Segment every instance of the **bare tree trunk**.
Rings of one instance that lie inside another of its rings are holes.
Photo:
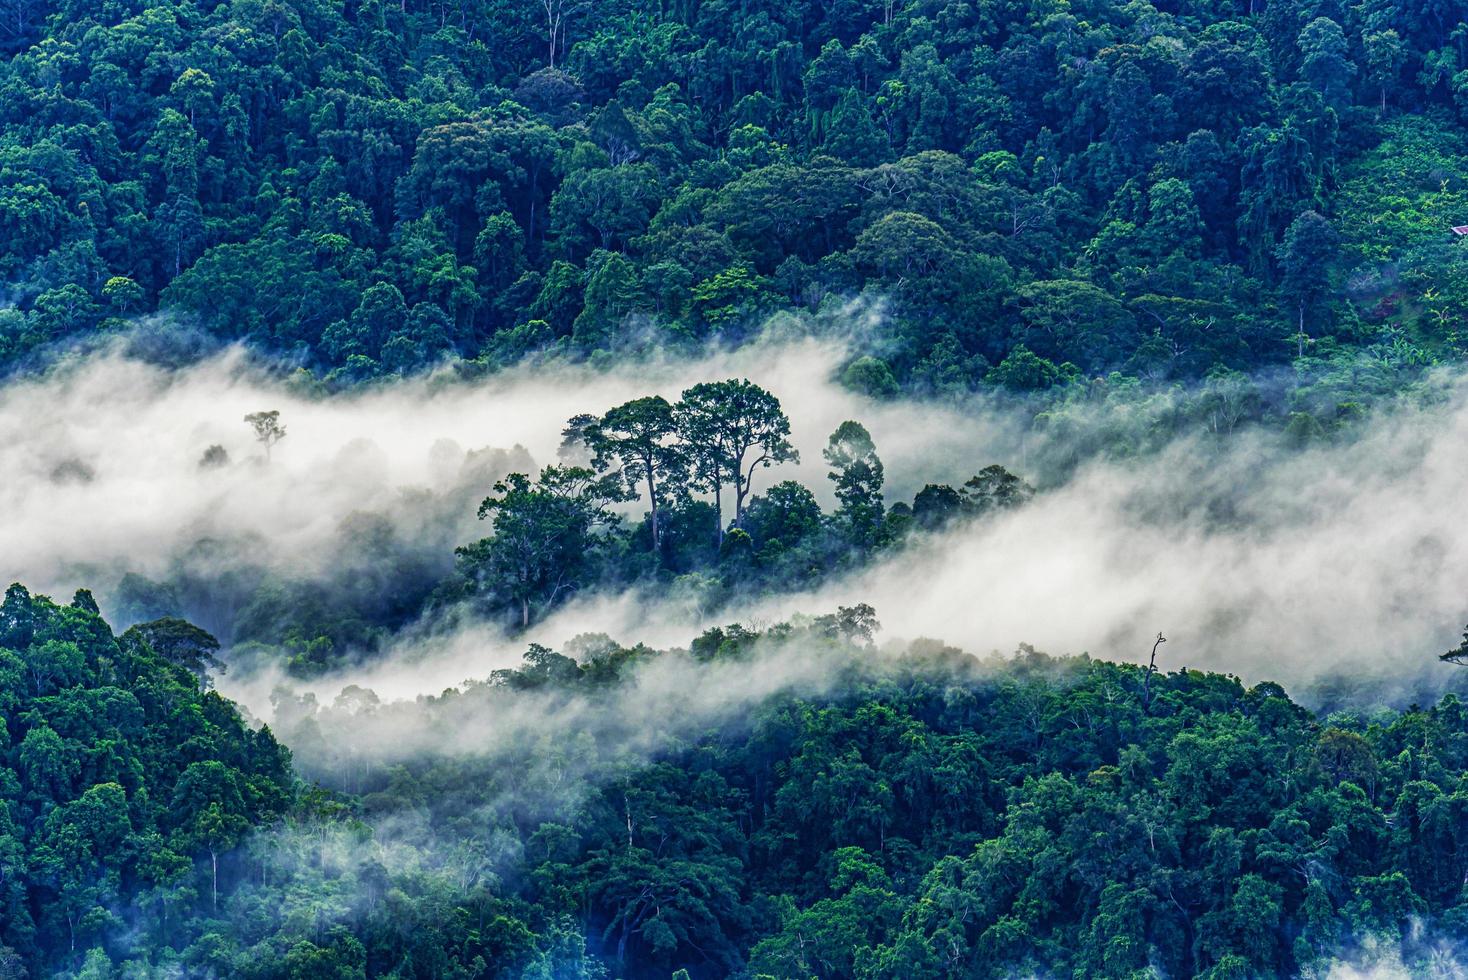
[[[657,487],[653,468],[650,464],[647,469],[650,506],[650,514],[652,529],[652,549],[655,554],[660,553],[660,542],[659,511],[657,499]]]
[[[716,518],[717,532],[716,536],[717,546],[721,548],[724,540],[725,532],[724,525],[722,519],[722,484],[716,484],[714,493],[715,499]]]
[[[1156,671],[1156,658],[1157,650],[1161,643],[1166,642],[1164,635],[1159,632],[1152,648],[1149,664],[1144,675],[1142,691],[1143,713],[1147,714],[1150,704],[1150,679]]]

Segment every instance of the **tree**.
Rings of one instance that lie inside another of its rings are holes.
[[[1463,639],[1459,646],[1439,656],[1440,661],[1468,667],[1468,627],[1464,627]]]
[[[1241,188],[1237,223],[1242,242],[1254,267],[1262,270],[1284,226],[1315,193],[1317,162],[1309,141],[1292,120],[1276,128],[1262,125],[1245,130],[1240,136],[1240,150],[1244,159],[1240,175]]]
[[[123,636],[123,640],[134,639],[142,642],[155,653],[171,663],[184,668],[197,677],[202,686],[209,686],[209,670],[225,671],[225,664],[216,657],[220,647],[219,641],[209,633],[186,621],[175,617],[166,617],[132,627]]]
[[[830,114],[822,142],[822,149],[834,156],[856,166],[875,166],[890,157],[890,149],[885,138],[873,120],[865,98],[855,88],[847,88]]]
[[[604,349],[616,342],[619,328],[626,317],[634,311],[641,293],[634,264],[623,255],[597,250],[589,260],[583,295],[583,308],[573,324],[572,335],[577,345],[586,349]]]
[[[786,480],[773,485],[763,494],[752,500],[746,514],[745,525],[756,542],[764,549],[776,542],[781,549],[795,548],[820,533],[822,525],[821,508],[810,490],[796,481]]]
[[[899,386],[886,362],[870,355],[865,355],[856,359],[842,372],[840,380],[844,387],[877,400],[884,400],[895,398],[900,392]]]
[[[321,346],[336,364],[345,364],[354,356],[377,359],[387,338],[403,326],[408,316],[408,308],[401,292],[390,283],[377,283],[364,291],[357,306],[348,319],[331,325],[322,334]]]
[[[1281,289],[1286,297],[1292,299],[1297,309],[1298,323],[1297,335],[1299,356],[1303,357],[1308,336],[1306,329],[1307,315],[1329,291],[1332,268],[1339,251],[1339,241],[1336,231],[1329,221],[1314,211],[1306,211],[1291,223],[1277,252],[1281,276]]]
[[[181,839],[188,848],[202,847],[209,852],[211,868],[211,905],[217,912],[218,898],[218,861],[220,853],[233,846],[249,826],[244,799],[239,782],[239,774],[218,760],[191,763],[178,778],[173,797],[173,811]]]
[[[786,462],[799,462],[799,455],[789,441],[790,425],[775,396],[747,379],[732,380],[702,383],[685,390],[673,413],[681,441],[686,445],[693,478],[715,497],[716,514],[719,518],[718,541],[722,546],[723,536],[721,489],[727,483],[732,484],[735,495],[735,525],[741,525],[755,470]]]
[[[495,496],[485,498],[478,511],[481,520],[494,515],[492,536],[458,550],[466,574],[476,586],[500,592],[518,606],[520,627],[530,626],[533,602],[549,608],[583,585],[595,568],[599,542],[597,529],[614,525],[619,519],[609,509],[612,504],[631,499],[620,473],[600,476],[590,469],[574,466],[547,466],[535,481],[518,472],[495,484]]]
[[[661,547],[660,511],[663,500],[671,493],[676,493],[686,468],[682,449],[676,441],[677,430],[673,407],[662,396],[650,396],[633,400],[610,410],[587,432],[587,438],[596,456],[599,468],[604,468],[607,459],[614,458],[629,472],[629,479],[636,478],[646,485],[649,502],[653,552],[659,552]]]
[[[264,447],[269,461],[272,446],[286,436],[286,427],[279,422],[280,413],[276,410],[251,413],[245,416],[244,421],[252,427],[256,438]]]
[[[1182,180],[1171,178],[1153,184],[1148,193],[1148,217],[1145,229],[1145,238],[1151,252],[1159,259],[1164,259],[1175,252],[1195,259],[1201,254],[1203,223],[1192,188]]]
[[[940,529],[949,523],[961,513],[963,508],[963,496],[951,486],[939,484],[926,484],[915,496],[912,507],[912,518],[918,526],[927,530]]]
[[[588,0],[541,0],[545,18],[545,31],[548,52],[547,67],[555,69],[558,53],[566,47],[566,34],[570,20],[590,5]]]
[[[18,582],[9,586],[0,605],[0,646],[16,649],[24,649],[33,640],[36,621],[35,603],[29,591]]]
[[[551,202],[552,228],[567,255],[579,260],[585,257],[593,247],[611,250],[625,248],[628,241],[645,230],[654,207],[660,198],[655,167],[647,163],[633,163],[615,167],[577,166],[556,192]]]
[[[144,295],[143,289],[133,279],[123,276],[112,276],[104,284],[102,290],[103,298],[120,314],[126,315],[141,305]]]
[[[1020,340],[1041,357],[1074,358],[1086,370],[1096,370],[1117,359],[1134,344],[1137,332],[1135,318],[1114,296],[1091,284],[1074,280],[1036,281],[1019,289],[1025,326]]]
[[[1378,87],[1380,95],[1380,114],[1386,115],[1388,90],[1395,85],[1409,54],[1407,46],[1395,29],[1388,29],[1380,31],[1368,31],[1362,34],[1362,42],[1366,54],[1367,76]]]
[[[210,110],[213,106],[215,83],[208,73],[195,68],[187,68],[170,87],[170,94],[186,112],[191,127],[197,127],[199,112]]]
[[[487,217],[475,240],[473,252],[474,264],[480,278],[480,284],[486,295],[492,295],[508,288],[524,271],[525,259],[525,234],[509,212],[502,211]]]
[[[1143,673],[1143,681],[1141,691],[1141,700],[1144,713],[1150,709],[1151,703],[1151,680],[1157,672],[1156,662],[1157,652],[1160,645],[1166,641],[1165,636],[1159,631],[1152,646],[1148,664]]]
[[[892,280],[900,288],[913,279],[925,278],[953,265],[957,255],[956,243],[944,228],[926,216],[903,211],[895,211],[886,215],[861,233],[853,250],[854,258],[875,275]]]
[[[881,627],[874,608],[868,604],[862,603],[852,607],[838,607],[836,613],[817,617],[813,624],[815,628],[832,638],[853,644],[870,645]]]
[[[981,517],[1020,506],[1032,498],[1035,492],[1034,487],[999,464],[990,464],[966,482],[961,491],[964,509],[969,513]]]
[[[835,492],[840,505],[837,518],[844,524],[849,541],[860,550],[869,550],[877,544],[884,512],[882,489],[884,478],[883,466],[877,455],[875,445],[868,431],[859,423],[849,420],[842,423],[829,438],[823,457],[831,468],[828,478],[835,483]]]
[[[1318,17],[1305,26],[1297,41],[1302,58],[1301,77],[1317,89],[1328,106],[1340,108],[1349,100],[1350,82],[1356,71],[1356,66],[1348,60],[1348,45],[1340,25],[1326,17]]]
[[[987,383],[1018,392],[1045,390],[1068,379],[1065,368],[1075,371],[1074,365],[1058,366],[1051,361],[1036,354],[1022,343],[1016,345],[998,365],[988,371],[984,378]]]

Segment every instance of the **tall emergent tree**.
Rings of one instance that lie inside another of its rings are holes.
[[[747,379],[731,379],[726,381],[701,383],[686,390],[673,413],[696,482],[714,495],[716,514],[719,522],[718,539],[722,545],[723,530],[721,490],[726,483],[733,485],[735,500],[735,525],[741,525],[755,470],[786,462],[798,462],[800,456],[789,440],[790,426],[777,397]]]
[[[677,428],[672,405],[660,396],[649,396],[633,400],[609,410],[599,421],[583,427],[583,436],[593,450],[598,468],[604,468],[611,459],[618,460],[627,475],[629,483],[640,482],[646,485],[649,502],[653,552],[657,552],[661,546],[660,513],[662,503],[681,479],[686,469],[683,449],[676,441]]]
[[[863,551],[877,544],[884,513],[882,492],[884,469],[868,430],[859,423],[847,419],[833,432],[823,453],[824,459],[832,468],[827,477],[835,483],[835,492],[840,505],[839,517],[852,544]]]
[[[1328,294],[1332,267],[1339,254],[1339,237],[1329,221],[1314,211],[1305,211],[1291,223],[1278,250],[1281,275],[1281,292],[1296,305],[1298,354],[1303,357],[1307,340],[1307,316]]]

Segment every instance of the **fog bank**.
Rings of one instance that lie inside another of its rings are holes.
[[[711,613],[681,587],[577,600],[520,636],[460,616],[416,624],[394,640],[377,664],[307,686],[327,697],[351,683],[372,687],[388,698],[432,693],[516,662],[529,641],[558,646],[579,633],[606,633],[623,643],[681,646],[712,622],[771,623],[799,612],[867,602],[876,607],[888,640],[935,636],[981,655],[1030,643],[1047,651],[1137,660],[1160,629],[1164,667],[1204,667],[1300,685],[1340,672],[1433,686],[1452,675],[1434,661],[1468,617],[1468,532],[1459,515],[1468,468],[1468,384],[1443,374],[1430,386],[1436,397],[1405,402],[1331,442],[1300,447],[1275,434],[1243,429],[1225,437],[1194,421],[1160,450],[1129,456],[1078,449],[1116,408],[1075,404],[1063,420],[1035,425],[1026,410],[979,398],[964,403],[872,402],[833,380],[852,355],[851,337],[788,324],[737,350],[597,366],[534,363],[473,381],[438,373],[330,396],[233,348],[179,370],[112,353],[96,354],[0,389],[0,508],[0,578],[62,596],[89,586],[111,615],[123,573],[224,575],[242,565],[341,584],[412,573],[423,583],[447,572],[454,547],[487,533],[473,511],[498,477],[555,460],[565,419],[653,392],[673,398],[696,381],[748,376],[782,399],[803,463],[759,472],[755,492],[780,479],[799,479],[832,504],[819,449],[842,419],[858,419],[871,430],[888,474],[888,503],[906,500],[927,481],[958,484],[988,463],[1001,463],[1048,488],[1021,510],[926,537],[812,593],[756,597]],[[277,409],[289,433],[266,458],[242,416]],[[256,712],[267,712],[271,676],[226,682]],[[200,609],[204,624],[227,635],[230,610]],[[200,457],[212,445],[224,447],[228,464],[201,469]]]
[[[1451,380],[1438,401],[1395,408],[1342,442],[1302,448],[1271,432],[1244,432],[1223,441],[1208,435],[1181,438],[1148,457],[1095,459],[1024,507],[991,520],[914,538],[911,546],[813,592],[752,599],[709,615],[679,589],[587,598],[572,603],[525,634],[510,636],[478,621],[442,623],[402,641],[395,653],[367,671],[314,684],[325,696],[349,681],[371,687],[386,697],[413,697],[515,664],[530,641],[557,647],[580,633],[606,633],[621,642],[677,647],[716,622],[767,625],[798,613],[866,602],[876,607],[887,641],[933,636],[982,656],[1028,643],[1053,654],[1086,653],[1109,659],[1144,660],[1158,631],[1169,637],[1158,661],[1164,669],[1207,668],[1308,689],[1335,675],[1358,680],[1385,701],[1427,696],[1463,679],[1435,656],[1455,643],[1468,611],[1468,527],[1460,517],[1468,466],[1468,385]]]
[[[829,433],[845,418],[863,418],[883,444],[895,485],[914,491],[929,479],[956,479],[974,459],[990,461],[990,446],[1013,441],[998,422],[948,409],[874,404],[838,386],[832,378],[848,356],[842,339],[771,333],[761,342],[692,359],[662,358],[601,370],[589,365],[527,366],[470,382],[438,373],[329,397],[233,348],[181,370],[161,367],[114,352],[63,365],[42,378],[13,381],[0,390],[0,505],[8,517],[0,528],[0,578],[58,594],[91,587],[110,614],[109,594],[124,571],[160,577],[183,561],[221,565],[243,560],[298,575],[328,575],[353,546],[351,516],[373,515],[446,565],[455,546],[483,535],[473,511],[498,477],[555,461],[566,419],[655,392],[673,399],[691,383],[751,376],[781,397],[805,462],[770,472],[772,479],[800,478],[829,500],[819,451]],[[260,410],[277,410],[288,434],[266,455],[242,417]],[[227,464],[201,468],[202,454],[217,444],[227,453]]]

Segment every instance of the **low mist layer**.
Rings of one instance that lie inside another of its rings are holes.
[[[1170,668],[1194,666],[1319,688],[1319,699],[1350,695],[1334,677],[1370,679],[1370,697],[1388,701],[1427,697],[1459,678],[1434,655],[1452,645],[1468,604],[1461,586],[1468,571],[1468,533],[1458,516],[1462,473],[1468,471],[1468,405],[1463,384],[1453,381],[1432,404],[1398,406],[1344,442],[1302,448],[1283,435],[1261,431],[1180,439],[1153,456],[1095,459],[1024,507],[915,539],[896,555],[811,593],[753,598],[710,615],[679,591],[588,598],[573,604],[523,635],[510,637],[484,624],[459,622],[413,634],[375,670],[350,677],[391,697],[428,693],[515,662],[528,640],[555,646],[581,633],[606,633],[622,641],[678,645],[715,621],[766,624],[802,611],[868,602],[877,608],[888,638],[938,637],[978,652],[1010,651],[1023,642],[1048,650],[1134,660],[1146,657],[1157,631],[1167,635],[1160,662]],[[319,687],[327,692],[343,678],[326,678]]]
[[[955,478],[972,452],[987,460],[998,437],[993,421],[926,406],[920,416],[908,406],[870,403],[831,381],[846,354],[842,342],[809,338],[759,343],[693,360],[657,360],[602,370],[589,366],[522,367],[474,382],[432,375],[328,397],[231,349],[193,367],[171,370],[117,354],[93,356],[36,380],[14,382],[0,390],[0,465],[7,476],[0,497],[9,519],[0,530],[0,576],[57,592],[92,586],[103,600],[123,570],[158,576],[179,560],[252,561],[301,573],[326,575],[351,547],[352,518],[371,515],[386,521],[393,533],[450,560],[452,547],[476,535],[476,504],[510,469],[529,470],[555,460],[565,419],[653,392],[673,396],[693,382],[750,375],[780,395],[792,419],[795,441],[807,449],[805,467],[785,467],[777,478],[801,476],[823,491],[818,446],[843,419],[860,415],[887,446],[896,489],[909,494],[928,479]],[[287,436],[266,452],[242,418],[257,411],[278,411]],[[204,461],[211,445],[223,449],[213,466]]]
[[[240,567],[273,569],[347,590],[401,592],[409,578],[425,593],[452,562],[452,548],[485,533],[473,510],[497,478],[556,459],[564,418],[654,392],[671,396],[701,379],[747,375],[780,397],[804,462],[759,472],[757,489],[796,477],[830,500],[818,449],[842,419],[857,418],[869,428],[886,467],[889,506],[932,481],[958,482],[990,462],[1003,462],[1045,489],[1024,508],[914,538],[898,553],[809,594],[752,596],[711,612],[677,589],[587,596],[517,636],[457,614],[419,623],[404,632],[372,667],[312,685],[326,694],[358,681],[389,697],[431,693],[516,661],[529,640],[555,646],[580,633],[606,633],[621,641],[676,645],[715,621],[771,622],[798,611],[867,602],[877,607],[889,637],[937,636],[976,651],[1009,650],[1026,641],[1044,649],[1132,659],[1145,655],[1156,632],[1168,634],[1163,661],[1301,683],[1339,672],[1378,674],[1432,690],[1445,680],[1434,660],[1464,618],[1468,539],[1455,508],[1468,459],[1468,389],[1457,379],[1437,378],[1431,397],[1391,407],[1335,440],[1304,446],[1283,434],[1195,425],[1148,453],[1080,450],[1113,406],[1076,405],[1035,423],[1023,405],[878,402],[850,393],[832,380],[849,354],[843,340],[770,332],[760,343],[694,360],[667,359],[603,370],[589,365],[530,366],[473,381],[433,374],[344,395],[324,395],[231,349],[192,368],[168,369],[117,354],[97,355],[0,391],[0,501],[10,518],[0,530],[0,576],[58,593],[90,585],[107,611],[120,613],[117,588],[126,573],[158,578],[185,568],[206,582],[223,580]],[[210,605],[217,592],[202,587],[185,610],[228,641],[235,609]],[[278,411],[287,436],[266,450],[242,418],[261,409]],[[258,676],[230,689],[262,713],[272,678]],[[211,446],[223,448],[214,465],[200,465]]]

